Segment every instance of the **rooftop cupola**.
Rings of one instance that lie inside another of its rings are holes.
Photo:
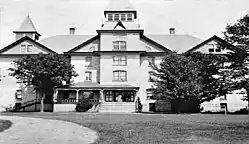
[[[110,2],[106,8],[104,12],[105,17],[107,21],[123,21],[127,22],[132,21],[137,18],[137,11],[134,7],[130,2],[129,0],[110,0]]]
[[[16,40],[17,40],[25,36],[27,36],[35,40],[39,40],[40,35],[41,36],[37,31],[29,15],[28,15],[25,20],[21,23],[21,26],[16,30],[12,32],[16,34]]]

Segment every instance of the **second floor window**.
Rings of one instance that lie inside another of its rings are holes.
[[[113,71],[113,80],[116,81],[127,81],[127,73],[128,72],[119,70],[117,71]]]
[[[116,50],[118,51],[119,50],[123,51],[126,50],[126,41],[114,41],[113,44],[113,50],[117,51]]]
[[[92,57],[86,57],[85,60],[85,66],[87,66],[91,67],[92,65]]]
[[[92,72],[86,71],[88,72],[85,72],[86,77],[86,81],[92,81]]]
[[[113,56],[113,65],[126,65],[127,63],[127,57],[125,56]]]

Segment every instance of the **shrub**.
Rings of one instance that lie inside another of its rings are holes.
[[[77,104],[76,107],[75,111],[76,109],[76,112],[85,112],[92,108],[93,104],[90,103],[88,98],[83,98],[85,99],[81,99]]]
[[[139,97],[138,97],[136,101],[136,112],[141,113],[139,112],[143,112],[142,111],[143,106]]]
[[[234,112],[234,114],[248,114],[248,109],[247,108],[243,108],[239,110]]]

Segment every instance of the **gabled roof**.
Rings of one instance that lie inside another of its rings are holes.
[[[176,34],[172,35],[167,34],[165,35],[145,35],[145,39],[151,42],[155,42],[168,49],[172,51],[177,51],[175,52],[181,53],[185,52],[197,45],[204,41],[203,40],[189,35],[180,35]],[[82,46],[87,40],[89,43],[89,39],[91,39],[97,35],[56,35],[58,36],[54,36],[43,39],[39,41],[42,44],[50,48],[51,48],[58,53],[59,53],[67,52],[80,45]],[[120,30],[115,30],[118,31],[122,31]]]
[[[136,10],[132,4],[131,4],[129,0],[110,0],[110,1],[105,10],[106,11],[136,11]]]
[[[0,50],[0,54],[1,54],[7,51],[17,45],[27,40],[31,41],[31,42],[40,46],[46,50],[52,53],[56,53],[56,52],[50,49],[42,44],[41,44],[38,42],[34,40],[29,37],[25,36],[26,37],[23,37],[20,39],[14,42]]]
[[[21,25],[18,29],[14,31],[14,33],[23,32],[33,32],[38,34],[39,35],[40,35],[37,31],[29,15],[28,15],[25,20],[21,23]]]
[[[78,50],[88,44],[89,44],[95,40],[99,39],[100,37],[101,36],[97,35],[91,38],[79,45],[75,47],[68,51],[69,52],[74,52]]]
[[[54,36],[43,39],[39,41],[40,43],[45,45],[46,46],[51,48],[58,53],[63,54],[61,53],[66,52],[90,39],[96,35],[56,35],[58,36]]]
[[[200,48],[210,42],[214,40],[218,41],[219,42],[228,48],[232,48],[230,47],[234,48],[235,46],[231,44],[219,37],[215,35],[210,38],[195,46],[187,51],[186,52],[186,53],[195,51],[196,50]]]
[[[143,35],[141,35],[141,39],[142,39],[154,45],[155,45],[160,48],[167,52],[168,52],[172,51],[159,43]]]
[[[183,53],[195,46],[203,41],[202,39],[189,35],[185,34],[166,34],[162,35],[146,35],[147,37],[164,46],[168,48],[172,51],[174,51],[178,53]]]
[[[127,29],[126,28],[121,21],[118,21],[114,28],[113,27],[114,31],[117,27],[122,27],[123,29]]]

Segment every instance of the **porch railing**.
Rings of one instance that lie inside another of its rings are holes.
[[[70,99],[58,100],[57,99],[57,103],[62,104],[75,104],[76,103],[76,99],[72,98],[68,98]]]
[[[68,98],[70,99],[59,100],[58,99],[56,103],[61,104],[73,104],[77,103],[76,99],[74,98]],[[90,99],[89,102],[92,103],[99,103],[102,102],[98,99]]]

